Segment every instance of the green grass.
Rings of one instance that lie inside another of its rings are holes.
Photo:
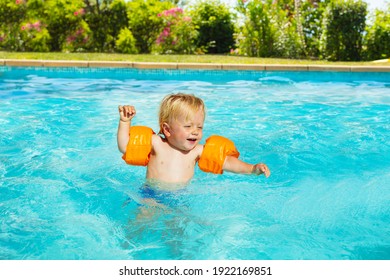
[[[330,62],[322,60],[292,59],[268,58],[258,58],[238,56],[222,55],[153,55],[149,54],[135,55],[104,53],[50,53],[16,52],[0,52],[0,59],[25,59],[48,60],[72,60],[95,61],[120,61],[143,62],[160,62],[183,63],[208,63],[231,64],[279,64],[302,65],[306,65],[310,64],[315,65],[349,65],[356,66],[361,65],[368,66],[366,65],[390,66],[390,62],[383,62],[379,63],[369,62]]]

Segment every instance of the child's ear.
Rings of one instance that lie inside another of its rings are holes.
[[[163,134],[167,137],[169,137],[171,134],[170,128],[168,123],[164,122],[162,126],[163,132]]]

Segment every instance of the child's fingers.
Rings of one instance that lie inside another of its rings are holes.
[[[261,166],[261,170],[267,178],[268,177],[270,176],[270,171],[268,167],[266,165],[262,164]]]
[[[125,109],[125,115],[126,117],[130,117],[134,116],[136,112],[135,113],[135,108],[132,106],[126,106]]]
[[[263,172],[266,178],[268,178],[270,175],[270,171],[268,169]]]
[[[121,116],[122,115],[124,116],[122,117],[128,118],[133,117],[136,113],[134,106],[126,105],[122,106],[120,105],[118,106],[118,110]]]
[[[256,175],[264,174],[267,178],[268,177],[270,176],[270,172],[268,168],[265,164],[257,164],[256,167],[256,171],[257,169]]]

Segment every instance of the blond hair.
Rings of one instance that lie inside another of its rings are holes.
[[[194,114],[199,110],[202,110],[205,115],[205,108],[203,100],[191,94],[178,93],[176,94],[171,94],[166,96],[162,101],[160,105],[159,116],[159,121],[160,129],[159,134],[163,134],[163,123],[170,123],[174,120],[178,119],[178,118],[183,116],[187,119]]]

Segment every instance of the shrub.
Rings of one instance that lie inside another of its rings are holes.
[[[109,33],[110,37],[113,38],[113,43],[117,39],[119,35],[121,30],[128,27],[128,18],[126,2],[123,0],[114,0],[110,5],[110,7],[109,12],[110,10],[109,25],[110,26]]]
[[[366,59],[371,60],[381,59],[390,57],[390,4],[388,4],[387,11],[376,10],[375,14],[375,18],[372,25],[368,26],[365,41],[366,48],[364,52]]]
[[[274,46],[277,29],[269,12],[272,6],[260,0],[255,0],[248,2],[241,0],[238,8],[240,12],[244,14],[245,20],[244,24],[238,37],[238,42],[241,55],[242,54],[258,57],[268,57],[275,54],[275,50]]]
[[[305,49],[306,55],[310,57],[320,57],[320,40],[322,32],[322,22],[323,16],[326,6],[324,1],[319,2],[315,1],[303,1],[302,4],[301,11],[303,31],[304,35],[306,48]]]
[[[25,0],[0,0],[0,24],[1,26],[9,24],[21,23],[24,19],[26,15],[27,11],[27,4]]]
[[[82,52],[89,48],[90,41],[91,35],[91,29],[90,31],[88,24],[84,21],[80,21],[72,30],[68,30],[66,39],[61,48],[63,51],[74,52]]]
[[[127,3],[127,7],[129,23],[128,26],[133,35],[136,40],[136,46],[138,50],[142,53],[150,53],[154,44],[160,32],[161,26],[163,26],[163,19],[157,15],[173,7],[173,4],[170,2],[155,0],[134,0]]]
[[[187,54],[194,53],[195,49],[195,45],[194,42],[196,38],[197,33],[190,17],[186,16],[181,8],[171,8],[173,9],[166,10],[157,15],[163,19],[164,25],[157,39],[156,38],[156,43],[153,49],[158,53],[169,54],[167,53]]]
[[[121,29],[117,40],[116,41],[116,48],[119,52],[129,54],[134,54],[138,53],[138,51],[136,47],[136,41],[133,35],[129,29],[128,28],[124,28],[122,29]]]
[[[46,27],[42,24],[40,20],[33,20],[26,22],[22,23],[21,28],[20,26],[21,32],[21,38],[22,42],[21,51],[27,51],[46,52],[50,51],[49,43],[51,38],[49,33]]]
[[[320,43],[320,48],[323,58],[328,60],[355,61],[361,60],[362,51],[363,35],[365,28],[365,24],[367,12],[367,4],[359,0],[355,2],[354,0],[333,0],[327,7],[324,16],[322,27],[323,31]]]
[[[44,14],[45,0],[25,0],[25,1],[27,5],[27,14],[28,18],[32,18],[41,20],[42,22],[44,18]]]
[[[298,31],[297,20],[295,16],[296,12],[290,9],[283,9],[279,6],[273,5],[271,14],[273,27],[275,31],[274,36],[273,51],[272,56],[287,58],[299,58],[304,56],[304,48],[302,40]]]
[[[85,20],[88,24],[92,32],[92,35],[90,47],[92,51],[114,51],[116,43],[115,41],[117,38],[120,31],[128,25],[127,10],[125,0],[105,0],[100,3],[97,1],[84,1],[88,3],[85,8],[86,13],[85,16]]]
[[[86,24],[82,23],[85,12],[84,8],[84,2],[81,0],[45,0],[44,11],[45,21],[47,25],[47,28],[52,39],[50,45],[50,49],[53,51],[61,51],[64,47],[66,51],[67,50],[72,50],[78,49],[70,46],[69,45],[69,36],[75,35],[75,32],[81,28],[83,24],[84,28]]]
[[[199,33],[196,45],[208,53],[228,53],[235,45],[234,35],[235,29],[233,21],[233,17],[226,5],[214,0],[210,1],[206,1],[198,2],[191,10],[191,15],[194,23],[197,27]]]
[[[27,5],[26,1],[18,0],[0,0],[0,47],[1,47],[7,50],[16,51],[21,51],[23,48],[23,41],[21,37],[21,30],[20,28],[23,21],[25,20],[27,12]]]

